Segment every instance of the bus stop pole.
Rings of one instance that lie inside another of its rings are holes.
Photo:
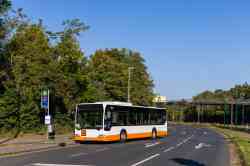
[[[49,96],[49,90],[47,91],[48,93],[48,109],[47,107],[48,113],[47,111],[48,115],[49,117],[50,115],[50,111],[49,113],[50,109],[49,111],[50,104],[49,106],[50,102],[49,104],[50,96],[49,98],[50,94]],[[47,127],[47,138],[49,141],[49,132],[50,128],[49,130],[50,124],[48,124]]]

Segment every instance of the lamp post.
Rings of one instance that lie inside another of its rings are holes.
[[[135,69],[133,68],[135,67],[128,67],[128,83],[127,96],[128,94],[127,98],[127,102],[130,102],[130,88],[131,74],[131,70]]]

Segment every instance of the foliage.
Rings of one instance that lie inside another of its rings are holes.
[[[1,0],[0,3],[0,15],[4,13],[9,10],[11,6],[11,2],[8,0]]]
[[[70,31],[70,27],[67,26],[66,30],[62,36],[60,41],[53,49],[53,55],[56,60],[56,66],[58,74],[60,78],[56,85],[56,96],[62,96],[66,109],[70,110],[74,110],[75,105],[83,100],[85,91],[87,90],[87,80],[85,72],[86,58],[84,58],[84,55],[80,48],[79,44],[75,38],[75,37],[79,32],[80,28],[73,27]]]
[[[211,100],[216,101],[214,100],[221,101],[230,101],[238,99],[246,99],[250,98],[250,86],[247,82],[241,85],[236,85],[232,88],[228,90],[223,91],[225,90],[218,89],[213,92],[209,91],[205,91],[199,94],[192,99],[197,100]]]
[[[123,49],[108,49],[104,50],[99,50],[94,53],[90,58],[88,65],[88,75],[90,79],[92,85],[93,85],[97,95],[96,100],[106,100],[127,101],[128,75],[128,68],[133,66],[133,70],[131,72],[131,99],[132,103],[142,105],[150,105],[152,101],[153,97],[153,82],[148,74],[147,69],[144,63],[144,60],[138,52],[134,52]]]
[[[7,47],[8,53],[12,60],[11,69],[11,73],[12,79],[7,81],[6,84],[7,88],[14,88],[17,92],[18,96],[20,96],[21,100],[19,112],[20,126],[25,130],[29,130],[40,126],[40,120],[39,116],[40,110],[39,106],[40,102],[40,95],[41,87],[51,84],[52,65],[52,58],[48,55],[50,55],[50,49],[49,45],[48,40],[43,31],[42,28],[36,25],[31,25],[22,29],[18,29],[18,30],[11,40]],[[11,87],[8,85],[12,85]]]
[[[0,100],[0,130],[10,130],[22,132],[40,131],[44,131],[44,117],[46,113],[40,106],[40,100],[41,90],[46,89],[50,89],[50,113],[53,117],[53,122],[57,128],[72,129],[74,116],[75,105],[82,102],[90,102],[106,100],[110,100],[127,101],[128,71],[128,67],[134,67],[131,76],[131,99],[134,104],[147,105],[151,104],[153,97],[153,82],[147,70],[145,62],[140,53],[131,51],[127,49],[115,49],[97,50],[88,60],[85,56],[83,51],[81,50],[78,38],[81,33],[89,29],[89,27],[78,19],[67,20],[62,23],[63,29],[58,32],[49,31],[43,25],[42,20],[38,20],[38,23],[31,22],[21,9],[9,11],[11,3],[7,0],[2,0],[0,5]]]

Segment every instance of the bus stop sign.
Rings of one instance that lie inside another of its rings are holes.
[[[41,103],[41,108],[48,109],[48,92],[49,91],[45,90],[43,92],[42,90]]]

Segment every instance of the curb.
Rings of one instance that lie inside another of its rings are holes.
[[[23,155],[31,153],[44,152],[44,151],[55,150],[68,147],[73,147],[77,145],[78,144],[73,143],[69,143],[61,142],[66,144],[64,145],[66,146],[60,146],[60,143],[58,143],[49,147],[44,147],[35,149],[27,150],[22,150],[14,152],[2,153],[0,153],[0,158],[12,157],[17,156]]]

